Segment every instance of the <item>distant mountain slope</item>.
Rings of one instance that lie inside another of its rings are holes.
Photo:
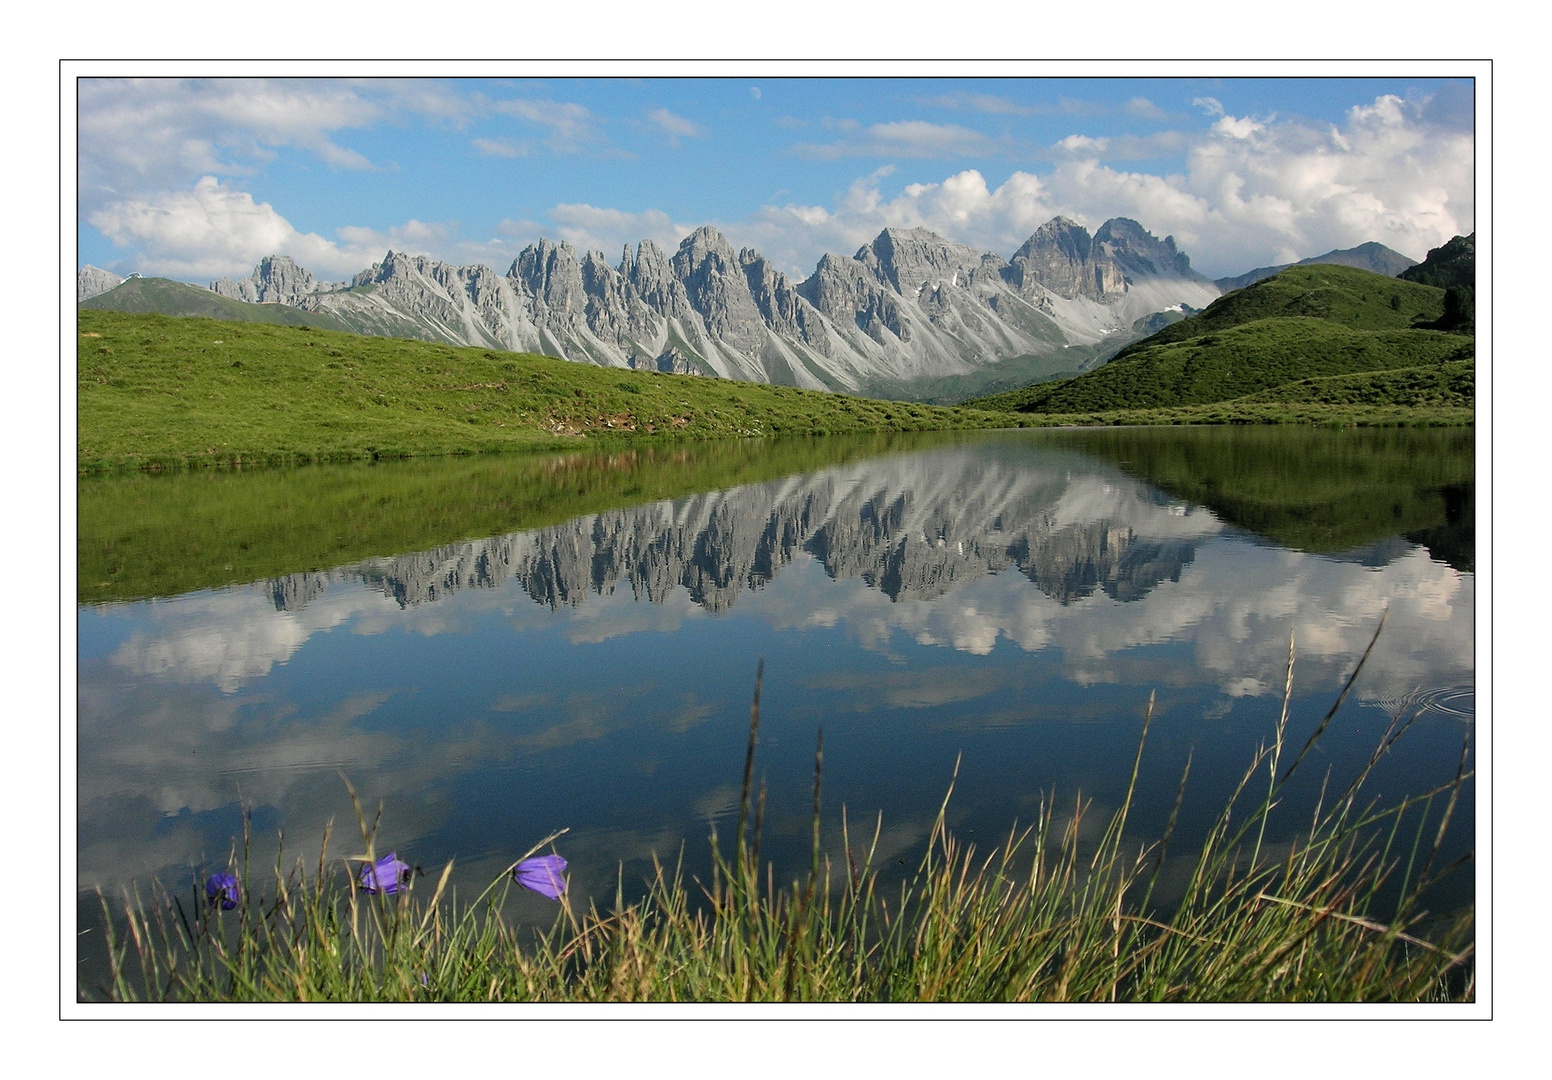
[[[1467,337],[1415,327],[1439,318],[1445,302],[1442,290],[1347,267],[1320,265],[1294,268],[1223,297],[1201,313],[1175,323],[1120,352],[1110,363],[1091,373],[975,401],[974,407],[1052,414],[1167,407],[1230,401],[1257,395],[1256,400],[1301,400],[1337,388],[1315,381],[1290,391],[1292,398],[1264,393],[1306,380],[1431,366],[1474,358],[1474,343]],[[1406,380],[1374,382],[1365,393],[1384,395],[1386,386],[1400,391]]]
[[[248,279],[214,281],[209,292],[147,294],[100,301],[98,306],[176,314],[218,314],[206,302],[213,298],[255,309],[287,308],[329,317],[330,325],[360,333],[538,353],[605,366],[712,376],[889,397],[919,398],[923,386],[973,391],[987,383],[1075,371],[1141,335],[1132,327],[1157,312],[1205,307],[1219,292],[1168,236],[1160,241],[1135,221],[1117,217],[1093,233],[1063,218],[1044,225],[1008,260],[919,229],[886,229],[851,257],[824,255],[808,279],[794,282],[753,249],[737,250],[713,227],[696,229],[669,255],[648,240],[625,250],[615,265],[600,253],[542,240],[520,252],[504,276],[485,266],[457,266],[394,251],[347,283],[321,283],[284,255],[264,259]],[[219,317],[242,318],[233,308],[221,308]]]
[[[79,302],[82,309],[151,314],[173,313],[184,316],[197,316],[232,321],[315,327],[338,330],[346,329],[341,323],[328,315],[279,304],[244,303],[223,297],[199,287],[160,278],[132,277],[112,289]]]
[[[1222,292],[1226,293],[1242,288],[1293,267],[1321,264],[1340,265],[1368,270],[1388,276],[1398,276],[1406,269],[1415,265],[1415,261],[1377,242],[1368,242],[1353,248],[1336,250],[1293,263],[1257,268],[1237,276],[1217,279],[1215,283]]]

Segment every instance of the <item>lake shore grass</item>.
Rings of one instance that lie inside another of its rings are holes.
[[[1156,843],[1139,843],[1127,835],[1127,818],[1144,760],[1152,702],[1145,717],[1126,795],[1095,843],[1081,840],[1088,803],[1043,798],[1035,821],[986,854],[956,838],[946,824],[952,786],[940,807],[921,860],[897,889],[886,887],[874,859],[882,822],[854,831],[843,810],[843,848],[833,859],[820,849],[824,735],[816,743],[811,856],[806,874],[780,885],[759,852],[765,797],[753,784],[761,699],[757,677],[735,836],[727,852],[713,831],[711,880],[687,882],[682,871],[659,863],[642,899],[579,910],[565,897],[548,931],[523,930],[502,917],[511,878],[503,873],[473,902],[463,903],[446,888],[453,866],[392,896],[362,891],[355,870],[383,853],[377,825],[356,805],[365,857],[331,864],[327,832],[316,861],[276,859],[269,895],[255,895],[246,833],[229,866],[242,882],[239,901],[229,914],[195,890],[189,904],[161,887],[125,897],[126,932],[116,935],[104,901],[109,985],[79,989],[83,1000],[217,1002],[1470,1002],[1476,994],[1472,911],[1433,917],[1423,907],[1429,888],[1470,858],[1440,866],[1440,850],[1470,772],[1468,740],[1451,781],[1381,808],[1363,789],[1372,769],[1417,717],[1397,713],[1367,762],[1344,788],[1328,778],[1313,817],[1292,843],[1272,843],[1267,829],[1286,787],[1336,715],[1363,662],[1302,748],[1287,740],[1294,663],[1291,643],[1283,713],[1190,861],[1188,881],[1166,898],[1159,882],[1176,815]],[[554,847],[555,833],[514,861]],[[1189,763],[1176,791],[1177,813],[1189,779]]]

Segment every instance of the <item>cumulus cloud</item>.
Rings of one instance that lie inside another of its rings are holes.
[[[824,251],[851,252],[887,227],[924,227],[1007,256],[1041,223],[1060,213],[1093,229],[1113,216],[1133,217],[1158,236],[1173,235],[1196,267],[1211,276],[1239,273],[1251,267],[1295,260],[1375,240],[1419,261],[1432,248],[1474,229],[1474,136],[1460,100],[1409,102],[1389,94],[1351,110],[1342,125],[1319,128],[1302,121],[1229,116],[1214,98],[1198,98],[1195,103],[1219,118],[1206,132],[1099,138],[1077,133],[1059,142],[1060,157],[1049,172],[1016,171],[994,188],[979,170],[964,170],[937,182],[909,184],[891,196],[884,191],[882,171],[857,180],[829,206],[768,205],[746,220],[724,226],[735,242],[748,242],[795,273],[807,273]],[[1168,176],[1118,167],[1121,160],[1141,160],[1184,151],[1186,169]],[[829,147],[862,146],[870,131]]]
[[[268,202],[257,202],[251,194],[206,175],[189,190],[166,192],[111,203],[88,215],[89,222],[120,247],[135,249],[139,271],[183,279],[207,279],[246,275],[265,255],[286,254],[314,273],[346,275],[364,268],[390,248],[427,254],[433,245],[449,238],[452,226],[412,221],[385,231],[348,227],[338,230],[339,242],[312,233],[301,233]]]

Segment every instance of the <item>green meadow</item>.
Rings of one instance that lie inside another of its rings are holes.
[[[341,333],[322,329],[83,309],[79,314],[78,469],[83,472],[210,465],[288,464],[573,447],[585,442],[612,444],[878,431],[909,431],[1019,426],[1005,414],[886,401],[729,380],[603,368],[546,357]]]

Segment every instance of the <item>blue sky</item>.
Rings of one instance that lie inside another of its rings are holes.
[[[199,282],[246,273],[265,254],[289,254],[320,277],[339,281],[377,261],[390,248],[506,270],[519,250],[542,236],[618,256],[621,246],[648,237],[669,250],[692,228],[708,223],[802,278],[826,250],[850,254],[885,227],[921,227],[1007,257],[1039,224],[1060,213],[1095,229],[1110,216],[1133,217],[1159,236],[1174,235],[1199,270],[1217,277],[1376,239],[1417,260],[1456,233],[1474,230],[1472,83],[1468,78],[1140,78],[754,78],[84,80],[79,81],[79,262]]]

